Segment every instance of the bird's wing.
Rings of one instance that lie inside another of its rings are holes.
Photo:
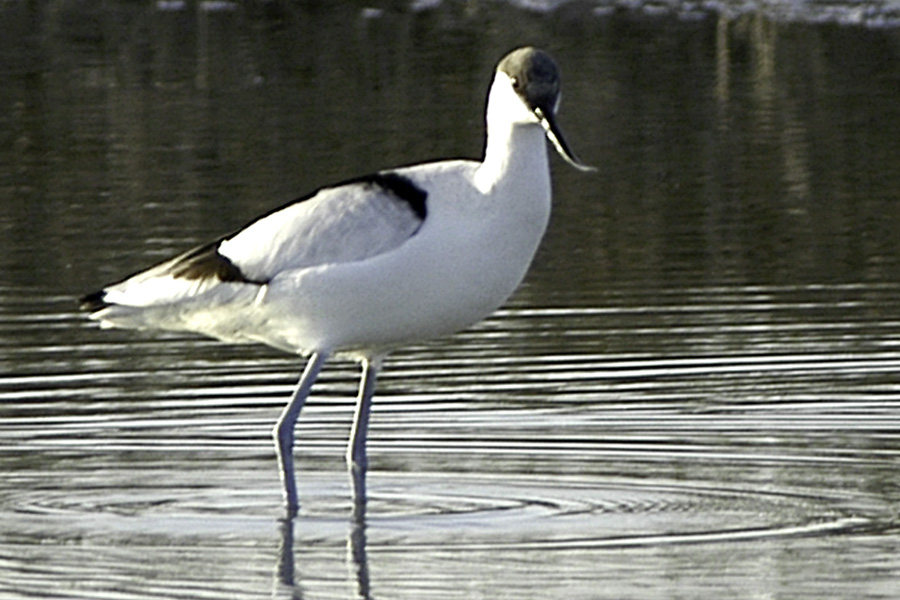
[[[112,305],[144,307],[181,301],[219,287],[224,283],[263,285],[282,272],[314,266],[359,261],[397,248],[416,233],[426,218],[426,192],[402,175],[386,172],[355,179],[337,186],[325,188],[280,208],[258,219],[236,233],[196,248],[82,299],[84,308],[96,312]]]
[[[230,261],[249,279],[265,281],[286,270],[329,264],[357,261],[394,249],[410,238],[419,228],[426,216],[426,193],[409,179],[396,173],[380,173],[334,187],[324,188],[310,198],[289,205],[253,223],[236,234],[223,240],[218,247],[219,253]]]

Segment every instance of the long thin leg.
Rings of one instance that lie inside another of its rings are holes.
[[[293,450],[295,425],[298,417],[317,377],[324,363],[328,357],[327,353],[319,352],[311,355],[309,360],[290,400],[281,414],[273,430],[273,434],[283,487],[285,506],[288,520],[296,516],[298,508],[298,501],[294,471]]]
[[[366,500],[365,478],[368,465],[366,447],[369,419],[378,370],[380,366],[380,360],[365,359],[362,363],[362,374],[356,409],[347,452],[347,462],[353,488],[354,516],[357,520],[364,517]]]

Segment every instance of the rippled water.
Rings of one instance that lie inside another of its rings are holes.
[[[862,289],[850,287],[821,289],[709,289],[645,299],[645,304],[618,308],[619,294],[594,311],[512,306],[475,330],[440,344],[400,352],[389,362],[372,421],[369,519],[362,532],[351,527],[349,491],[341,463],[354,386],[349,364],[329,370],[299,425],[297,450],[302,510],[292,532],[278,530],[279,488],[268,431],[297,373],[296,361],[256,349],[224,347],[202,340],[95,331],[71,310],[70,298],[31,299],[6,290],[3,321],[6,357],[21,367],[4,379],[2,558],[5,591],[24,596],[55,590],[69,597],[94,597],[104,590],[116,597],[254,597],[268,593],[314,597],[419,597],[428,591],[439,597],[669,597],[673,589],[684,595],[742,597],[749,586],[756,594],[891,597],[895,589],[900,403],[898,398],[896,336],[900,323],[871,322],[870,312],[897,306],[897,288]],[[622,346],[591,353],[585,341],[612,339]]]
[[[900,237],[896,233],[900,179],[900,36],[890,25],[891,3],[871,3],[863,18],[821,18],[822,12],[753,11],[739,2],[678,11],[678,3],[530,5],[427,3],[384,11],[343,4],[331,12],[288,3],[34,4],[0,4],[0,124],[6,135],[0,156],[0,593],[5,598],[823,598],[895,598],[900,571]],[[100,330],[76,311],[75,296],[250,220],[254,215],[333,179],[435,156],[478,155],[484,94],[494,60],[522,40],[551,49],[563,69],[565,101],[560,119],[576,151],[600,171],[587,177],[554,162],[555,218],[533,270],[509,305],[468,332],[398,352],[387,360],[372,413],[368,519],[353,524],[343,457],[358,372],[352,363],[329,364],[298,424],[296,453],[302,512],[290,526],[280,522],[280,486],[269,432],[302,368],[301,360],[260,347],[227,345],[188,336]]]

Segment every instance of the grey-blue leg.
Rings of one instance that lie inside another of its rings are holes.
[[[367,359],[362,361],[362,374],[354,419],[351,431],[347,454],[347,462],[353,488],[354,514],[358,518],[364,515],[366,499],[365,477],[368,465],[366,447],[369,419],[378,370],[380,366],[380,359]]]
[[[283,487],[286,512],[289,519],[297,515],[298,501],[294,471],[293,450],[295,425],[298,417],[317,377],[329,355],[320,352],[312,354],[290,400],[281,414],[273,430],[273,434]]]

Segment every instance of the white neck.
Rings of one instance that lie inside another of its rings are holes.
[[[511,184],[515,185],[517,180],[532,187],[545,187],[549,193],[549,168],[546,139],[543,130],[512,89],[506,76],[499,72],[489,92],[486,120],[487,138],[484,160],[475,174],[475,184],[483,194],[498,186]]]

